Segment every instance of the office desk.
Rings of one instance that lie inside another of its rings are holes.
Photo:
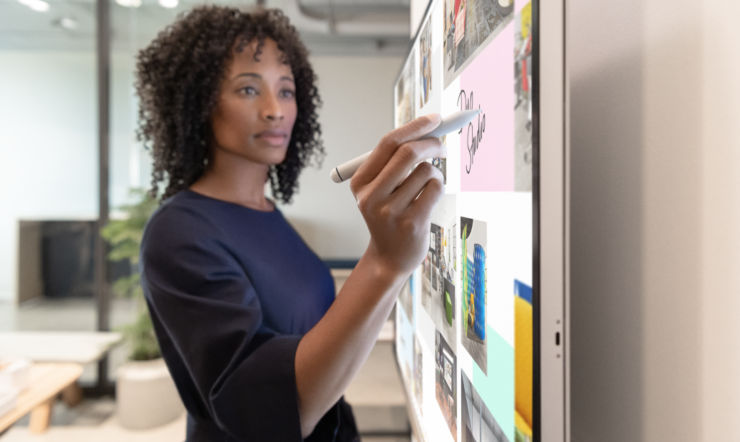
[[[16,407],[0,419],[0,433],[7,429],[27,413],[31,412],[29,430],[35,434],[42,433],[48,429],[50,423],[52,406],[60,392],[65,400],[71,405],[78,400],[74,387],[77,380],[81,375],[83,370],[81,365],[73,363],[36,363],[31,367],[30,380],[30,387],[19,394]]]

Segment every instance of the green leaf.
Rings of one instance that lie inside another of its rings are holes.
[[[137,202],[133,204],[124,205],[119,208],[125,215],[124,219],[110,221],[106,227],[101,231],[101,235],[110,244],[109,260],[114,261],[128,260],[134,267],[138,262],[140,248],[144,230],[146,223],[158,206],[158,200],[150,197],[144,189],[132,189],[130,194]],[[144,296],[139,273],[135,271],[132,275],[120,278],[113,283],[112,290],[116,296],[136,299],[138,314],[134,322],[121,328],[130,349],[129,358],[133,360],[148,360],[155,359],[161,356],[150,316],[144,301]]]

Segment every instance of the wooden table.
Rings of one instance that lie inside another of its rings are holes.
[[[123,340],[122,334],[114,332],[92,332],[44,331],[18,331],[14,332],[0,332],[0,355],[4,355],[29,359],[35,362],[70,362],[80,364],[94,363],[101,359],[109,350]]]
[[[51,411],[57,396],[61,393],[63,398],[70,406],[74,406],[81,399],[76,383],[77,379],[81,376],[83,370],[81,365],[73,363],[36,363],[31,367],[30,380],[30,387],[19,394],[16,407],[7,414],[0,418],[0,434],[27,413],[31,412],[29,431],[36,434],[46,431],[50,425]]]

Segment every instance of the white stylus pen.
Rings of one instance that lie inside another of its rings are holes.
[[[477,116],[481,113],[481,109],[474,109],[472,110],[465,110],[456,112],[442,119],[441,123],[431,132],[417,139],[423,139],[439,137],[462,128],[473,120]],[[372,152],[371,151],[335,167],[331,172],[331,179],[337,184],[350,179],[362,164],[365,162]]]

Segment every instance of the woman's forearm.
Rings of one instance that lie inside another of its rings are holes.
[[[419,118],[387,134],[353,176],[350,187],[368,228],[371,239],[367,250],[325,316],[303,338],[298,346],[295,366],[302,434],[306,436],[310,434],[323,415],[340,397],[369,354],[405,280],[426,256],[429,245],[429,228],[433,207],[444,192],[442,172],[423,160],[447,155],[444,146],[437,138],[418,139],[440,125],[441,118],[437,113]]]
[[[373,256],[372,249],[368,251],[359,262],[342,288],[336,300],[321,321],[303,337],[296,352],[296,378],[303,437],[310,435],[318,421],[340,398],[352,379],[363,365],[392,309],[397,296],[407,276],[392,269],[384,268],[382,261]]]

